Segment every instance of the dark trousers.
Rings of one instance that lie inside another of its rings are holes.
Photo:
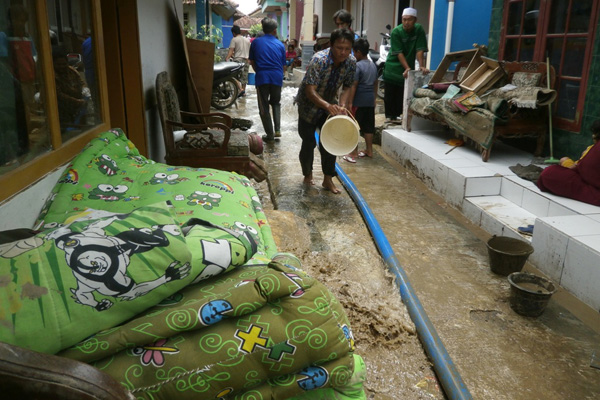
[[[302,141],[299,157],[302,170],[303,176],[308,176],[312,174],[314,158],[314,150],[317,145],[315,135],[315,131],[321,129],[327,118],[324,115],[316,124],[307,122],[300,117],[298,121],[298,131]],[[319,150],[321,158],[321,165],[323,174],[331,176],[337,176],[335,169],[336,157],[323,148],[323,147],[319,142]]]
[[[385,81],[384,107],[385,109],[385,117],[389,119],[395,119],[403,114],[403,106],[404,84],[400,85]]]
[[[267,137],[274,138],[274,132],[280,131],[280,104],[282,87],[274,84],[265,84],[256,87],[260,117]],[[271,118],[269,106],[271,106],[273,113],[273,118],[271,121]]]

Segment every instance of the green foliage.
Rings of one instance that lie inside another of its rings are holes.
[[[260,32],[262,31],[262,26],[259,22],[259,24],[252,25],[249,30],[249,34],[252,36],[254,36]]]
[[[220,43],[222,40],[223,34],[221,30],[213,25],[210,26],[206,25],[202,25],[196,33],[194,25],[185,24],[183,29],[186,36],[188,38],[212,42],[216,44]]]
[[[185,24],[183,28],[186,38],[195,39],[199,40],[212,42],[216,45],[222,42],[223,35],[222,30],[213,25],[210,26],[206,25],[202,25],[198,31],[196,31],[195,27],[189,24]],[[221,57],[216,51],[214,57],[214,62],[221,62]]]

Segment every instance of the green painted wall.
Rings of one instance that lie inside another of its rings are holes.
[[[574,159],[578,159],[584,149],[592,143],[590,127],[594,120],[600,119],[600,87],[600,19],[596,27],[596,34],[594,40],[592,59],[592,64],[589,72],[584,109],[581,132],[574,132],[557,129],[553,129],[553,137],[554,157],[559,158],[563,156],[568,156]],[[500,37],[504,3],[503,0],[493,0],[488,53],[491,58],[498,58]],[[546,148],[546,155],[549,155],[549,141],[547,141]]]

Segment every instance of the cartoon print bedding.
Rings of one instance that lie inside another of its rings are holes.
[[[170,166],[144,158],[119,128],[104,133],[90,142],[66,169],[41,213],[37,225],[42,228],[51,227],[70,222],[75,217],[80,219],[87,213],[91,219],[98,215],[98,210],[120,213],[128,213],[142,206],[168,201],[174,206],[177,220],[181,226],[192,218],[199,218],[215,225],[230,229],[251,237],[258,244],[253,262],[265,263],[276,250],[273,239],[258,197],[248,178],[238,174],[217,170]]]
[[[362,399],[365,368],[361,358],[354,354],[352,334],[345,313],[335,297],[321,284],[294,267],[270,261],[276,253],[273,237],[257,196],[248,179],[237,174],[208,169],[166,166],[144,158],[119,129],[104,133],[90,143],[68,167],[55,187],[38,220],[39,235],[0,246],[0,341],[89,362],[113,376],[140,399],[288,399]]]
[[[58,355],[89,362],[118,379],[140,399],[215,399],[224,398],[247,399],[286,399],[308,390],[323,388],[339,388],[344,391],[360,392],[361,386],[352,389],[354,370],[353,342],[347,319],[339,303],[324,286],[300,271],[296,271],[277,263],[261,266],[245,266],[201,284],[190,286],[134,319],[119,327],[101,332]]]

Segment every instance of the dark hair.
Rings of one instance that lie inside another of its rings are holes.
[[[241,33],[241,30],[239,26],[235,25],[233,25],[231,29],[231,31],[232,33],[237,35]]]
[[[350,12],[344,9],[340,9],[334,13],[333,18],[334,22],[337,19],[341,20],[344,23],[348,24],[349,26],[352,24],[353,18]]]
[[[597,120],[593,122],[591,126],[592,136],[594,140],[599,141],[600,141],[600,120]]]
[[[277,22],[271,18],[265,17],[261,22],[262,27],[263,31],[265,34],[269,34],[277,30],[278,26]]]
[[[68,54],[66,50],[63,46],[59,45],[56,45],[52,46],[52,58],[53,60],[60,59],[67,59]]]
[[[330,44],[332,47],[334,43],[338,40],[345,40],[349,41],[353,46],[354,44],[354,34],[348,29],[343,28],[345,29],[336,29],[331,33],[330,40]]]
[[[353,47],[354,52],[360,51],[363,55],[367,56],[370,46],[368,40],[364,38],[359,38],[354,42]]]

